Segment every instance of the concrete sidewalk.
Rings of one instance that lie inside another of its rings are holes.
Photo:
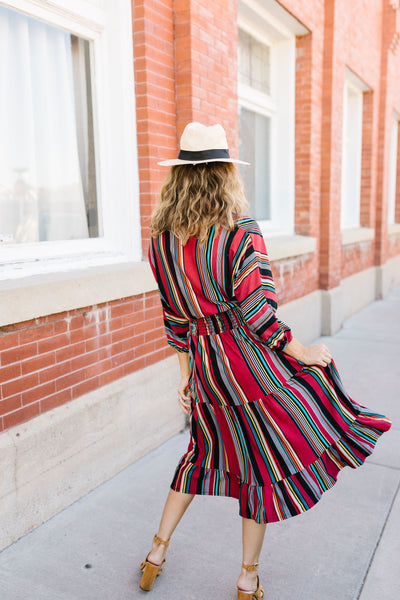
[[[342,330],[334,336],[319,339],[331,349],[346,389],[356,401],[390,417],[393,422],[392,429],[381,438],[374,453],[361,468],[354,470],[347,468],[340,473],[338,483],[313,509],[298,517],[268,526],[261,561],[260,574],[268,600],[396,600],[400,597],[400,365],[400,287],[396,287],[384,301],[376,301],[346,321]],[[146,597],[139,588],[140,574],[138,566],[150,548],[175,466],[186,448],[189,434],[185,432],[173,438],[5,550],[0,555],[0,599],[7,600],[132,600]],[[173,536],[164,570],[151,593],[153,599],[196,600],[212,599],[235,600],[235,584],[241,562],[241,522],[236,499],[197,496]]]

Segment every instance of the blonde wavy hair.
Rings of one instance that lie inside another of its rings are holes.
[[[202,244],[206,239],[209,229],[214,225],[232,230],[235,223],[235,217],[241,215],[247,204],[244,193],[242,181],[239,172],[232,163],[224,162],[213,162],[194,165],[190,164],[174,166],[170,169],[168,176],[161,190],[160,197],[160,203],[152,217],[151,225],[152,235],[155,237],[166,231],[172,231],[185,245],[190,237],[195,236]]]

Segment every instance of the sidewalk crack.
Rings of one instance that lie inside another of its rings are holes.
[[[367,567],[358,592],[356,596],[355,595],[355,600],[361,600],[361,596],[370,570],[374,560],[377,550],[379,546],[387,525],[388,520],[391,514],[393,506],[399,492],[400,488],[400,478],[394,493],[382,527],[373,550],[370,557]]]

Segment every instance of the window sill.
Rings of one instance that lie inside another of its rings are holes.
[[[371,241],[374,237],[374,229],[364,227],[360,227],[356,228],[345,229],[341,231],[341,242],[342,246]]]
[[[389,224],[388,227],[388,234],[389,236],[393,236],[400,235],[400,223],[396,223],[392,224]]]
[[[274,236],[268,237],[268,234],[263,233],[266,241],[267,250],[270,261],[277,261],[293,257],[309,254],[315,252],[317,245],[317,239],[313,237],[298,235],[284,235],[273,237]]]
[[[126,262],[97,266],[93,266],[49,273],[37,273],[29,276],[3,280],[0,285],[0,327],[66,311],[137,295],[157,290],[156,284],[148,262]]]

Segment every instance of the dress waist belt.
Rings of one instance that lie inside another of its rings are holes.
[[[212,335],[224,332],[225,331],[243,326],[244,322],[242,317],[238,310],[232,308],[225,311],[216,313],[190,321],[190,333],[196,335]]]

